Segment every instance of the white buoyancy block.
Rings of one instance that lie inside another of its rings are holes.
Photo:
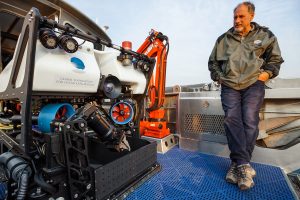
[[[100,74],[100,70],[99,68],[93,52],[93,44],[89,42],[85,42],[83,46],[74,53],[68,53],[58,47],[55,49],[46,49],[38,40],[36,45],[35,66],[33,84],[33,91],[54,92],[73,92],[96,93],[99,86]],[[0,92],[5,91],[9,83],[9,79],[11,75],[15,54],[14,57],[6,67],[0,74]],[[26,62],[27,49],[26,47],[16,82],[16,88],[20,87],[22,85],[24,78]]]
[[[96,59],[100,68],[101,74],[105,76],[111,75],[115,76],[120,80],[122,84],[130,85],[132,90],[133,94],[140,94],[144,93],[146,86],[146,79],[142,71],[136,70],[132,64],[128,66],[123,66],[121,62],[117,60],[117,56],[121,53],[117,51],[98,51],[96,50],[94,51]]]

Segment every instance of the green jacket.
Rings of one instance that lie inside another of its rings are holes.
[[[239,90],[246,88],[257,81],[259,75],[263,70],[270,74],[270,78],[274,78],[278,75],[281,63],[283,63],[277,39],[271,31],[267,27],[263,27],[254,22],[251,22],[252,29],[251,30],[246,37],[242,37],[234,33],[234,29],[232,28],[218,38],[209,58],[208,65],[211,75],[212,80],[216,81],[220,81],[224,84],[234,89]]]

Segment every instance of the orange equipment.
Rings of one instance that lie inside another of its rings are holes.
[[[153,73],[148,86],[148,91],[147,106],[146,110],[150,116],[144,118],[140,123],[140,131],[141,135],[158,138],[162,138],[170,134],[170,130],[166,127],[166,122],[164,119],[165,111],[163,107],[165,96],[166,69],[167,58],[169,49],[168,37],[159,32],[154,31],[156,30],[151,30],[150,34],[136,52],[146,55],[150,58],[156,58],[156,65],[154,69]]]

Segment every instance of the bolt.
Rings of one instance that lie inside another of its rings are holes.
[[[74,196],[74,198],[78,198],[78,194],[76,193]]]
[[[85,125],[84,123],[80,123],[80,127],[82,128],[86,126]]]
[[[66,125],[66,128],[69,129],[72,127],[70,125]]]
[[[41,193],[41,188],[39,186],[36,190],[36,193],[39,194]]]
[[[86,188],[87,188],[87,190],[91,189],[91,184],[88,184]]]
[[[135,126],[134,125],[134,123],[132,121],[127,124],[131,127]]]

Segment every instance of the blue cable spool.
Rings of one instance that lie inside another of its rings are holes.
[[[65,103],[62,103],[58,104],[49,104],[45,106],[42,108],[38,117],[38,125],[41,132],[51,134],[52,130],[51,129],[50,124],[53,120],[57,118],[57,116],[61,110],[64,110],[63,116],[60,116],[67,118],[71,116],[75,113],[75,111],[71,104]]]

